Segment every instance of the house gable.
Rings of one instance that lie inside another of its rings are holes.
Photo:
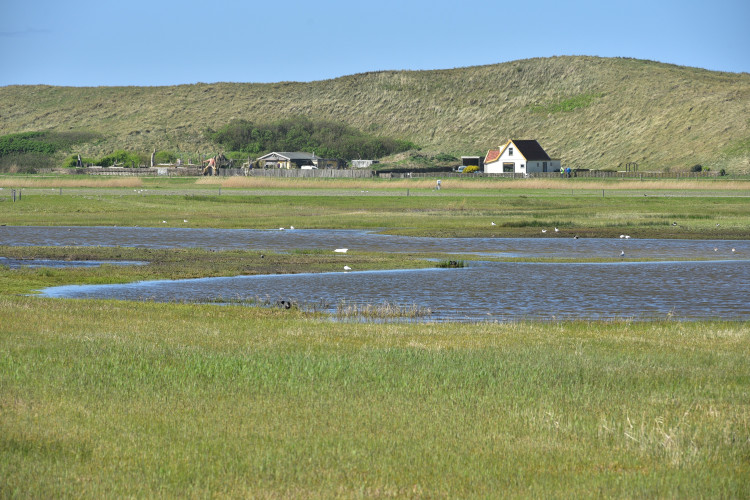
[[[527,161],[533,161],[537,160],[544,161],[550,161],[550,157],[536,140],[512,140],[512,142]]]

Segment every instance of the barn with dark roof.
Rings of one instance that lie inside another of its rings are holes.
[[[489,150],[484,161],[484,173],[505,173],[526,174],[540,172],[559,172],[561,164],[559,159],[552,159],[536,140],[525,140],[511,139],[503,147]]]

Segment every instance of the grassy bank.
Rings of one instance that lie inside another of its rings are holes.
[[[425,259],[431,255],[400,254],[396,255],[361,251],[347,253],[345,260],[331,251],[315,250],[295,250],[282,254],[271,252],[231,250],[217,251],[202,249],[155,249],[108,247],[12,247],[0,245],[0,256],[17,259],[47,259],[65,261],[138,261],[146,265],[118,265],[108,262],[99,267],[43,267],[39,268],[27,267],[13,269],[0,265],[0,295],[28,294],[44,288],[69,284],[91,284],[124,283],[139,281],[184,279],[224,276],[283,274],[342,271],[344,263],[358,270],[403,269],[415,269],[438,265]],[[207,296],[206,301],[215,299]]]
[[[148,497],[197,496],[330,498],[337,497],[463,497],[530,496],[588,497],[747,497],[750,493],[750,355],[750,330],[744,323],[600,323],[441,325],[330,324],[293,310],[98,301],[45,300],[7,296],[0,298],[0,497]]]
[[[560,228],[559,237],[615,237],[624,232],[634,237],[743,239],[750,235],[750,206],[747,202],[750,185],[749,181],[636,181],[606,182],[551,180],[523,180],[519,181],[446,179],[440,192],[435,190],[431,180],[290,180],[233,178],[225,179],[33,179],[12,177],[3,179],[1,225],[97,225],[181,227],[214,227],[267,229],[294,226],[298,228],[375,229],[401,234],[429,236],[542,237],[542,229]],[[20,202],[10,202],[11,185],[24,193]]]

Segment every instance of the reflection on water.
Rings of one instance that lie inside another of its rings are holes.
[[[393,304],[428,308],[434,313],[425,320],[447,320],[470,321],[536,319],[674,318],[679,319],[717,318],[750,320],[750,261],[705,261],[701,262],[634,262],[561,264],[555,263],[473,263],[467,268],[233,277],[135,283],[131,284],[57,287],[44,290],[44,295],[51,297],[87,297],[141,300],[206,302],[221,299],[253,300],[258,297],[292,301],[302,304],[329,304],[331,313],[340,301],[374,305],[386,301]]]
[[[628,259],[746,259],[750,257],[750,240],[733,241],[687,240],[574,238],[552,234],[538,238],[424,238],[383,235],[361,230],[278,230],[221,229],[168,227],[150,228],[128,227],[48,227],[0,226],[0,244],[15,246],[116,246],[159,248],[177,248],[194,247],[216,249],[242,249],[276,251],[289,251],[295,249],[323,249],[348,248],[352,251],[360,250],[390,252],[432,252],[461,253],[494,256],[523,257],[605,258],[618,257],[623,250]]]

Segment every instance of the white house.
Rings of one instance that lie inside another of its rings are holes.
[[[511,139],[503,147],[489,150],[484,161],[484,173],[515,173],[526,174],[538,172],[559,172],[561,165],[560,159],[551,159],[536,140],[515,140]]]

